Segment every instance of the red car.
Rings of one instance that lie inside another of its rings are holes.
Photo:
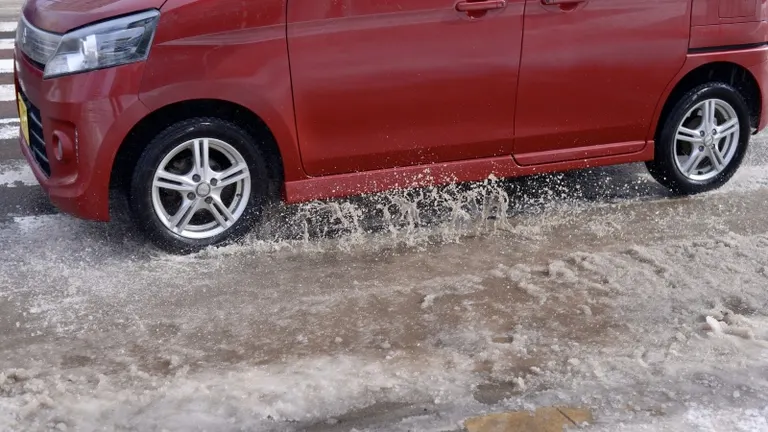
[[[768,2],[762,0],[100,0],[26,0],[18,28],[14,58],[23,152],[52,202],[64,212],[86,219],[108,221],[110,188],[126,189],[135,221],[157,245],[171,251],[190,251],[241,237],[258,218],[266,201],[278,198],[290,203],[433,184],[470,181],[644,161],[655,179],[678,194],[695,194],[722,186],[740,166],[752,134],[765,128],[768,117]]]

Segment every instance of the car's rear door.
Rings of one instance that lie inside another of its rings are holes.
[[[515,157],[521,164],[534,164],[587,157],[615,152],[628,152],[642,147],[651,123],[653,114],[663,92],[683,65],[687,53],[690,28],[690,0],[527,0],[516,120]],[[592,151],[570,151],[590,146]],[[597,152],[595,146],[605,146]]]
[[[515,101],[522,32],[524,0],[461,1],[457,0],[288,0],[288,42],[300,149],[305,170],[311,175],[325,175],[512,153]]]

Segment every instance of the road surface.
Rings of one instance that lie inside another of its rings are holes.
[[[146,245],[119,211],[111,224],[92,223],[61,215],[49,204],[19,153],[10,67],[12,32],[0,31],[0,138],[0,368],[0,430],[308,430],[313,431],[394,430],[459,431],[465,418],[485,413],[558,405],[586,407],[595,414],[588,431],[768,431],[768,137],[756,136],[745,165],[729,185],[713,193],[672,200],[638,164],[458,187],[435,188],[275,209],[246,243],[185,257],[169,256]],[[16,14],[1,7],[3,31],[13,26]]]

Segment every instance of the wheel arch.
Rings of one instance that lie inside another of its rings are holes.
[[[713,61],[696,66],[682,75],[667,93],[660,111],[656,117],[656,121],[650,132],[652,140],[658,140],[658,135],[664,126],[665,120],[676,103],[690,90],[704,83],[719,81],[731,85],[744,97],[750,112],[750,126],[753,130],[757,130],[762,113],[762,93],[756,77],[745,67],[737,63],[726,61]]]
[[[124,190],[130,183],[130,178],[142,153],[154,136],[174,123],[196,117],[214,117],[233,122],[244,129],[261,143],[261,149],[264,153],[272,182],[271,192],[275,195],[279,194],[285,175],[284,161],[276,137],[263,119],[247,108],[233,102],[217,99],[191,99],[166,105],[149,113],[134,125],[119,147],[112,166],[110,178],[110,189]]]

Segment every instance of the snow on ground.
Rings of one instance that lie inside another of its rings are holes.
[[[282,430],[332,422],[350,412],[389,403],[428,407],[407,424],[433,428],[455,427],[462,417],[489,409],[516,409],[552,403],[577,403],[596,408],[604,419],[613,416],[638,430],[654,421],[672,421],[671,430],[709,430],[729,423],[711,409],[745,409],[739,421],[760,416],[768,395],[764,372],[768,356],[765,284],[768,273],[768,236],[727,234],[667,244],[632,246],[617,244],[600,251],[543,252],[543,259],[526,250],[506,257],[496,249],[515,238],[502,235],[442,247],[440,264],[428,256],[320,253],[311,259],[299,251],[249,257],[257,271],[242,280],[231,271],[247,272],[249,260],[223,262],[213,257],[162,257],[151,260],[86,262],[79,266],[51,263],[47,253],[29,261],[23,278],[39,290],[31,296],[9,287],[22,315],[10,330],[10,345],[39,338],[19,353],[3,350],[6,359],[23,370],[4,370],[0,422],[9,429],[63,424],[78,430],[96,430],[104,424],[134,430],[187,430],[193,426],[215,431],[237,427]],[[183,273],[197,285],[174,282]],[[279,269],[264,268],[282,261]],[[51,345],[62,338],[67,346]],[[56,272],[56,283],[45,282]]]
[[[24,161],[0,164],[0,187],[12,187],[28,185],[37,185],[39,184],[28,164]]]
[[[486,412],[526,409],[553,404],[585,406],[596,412],[591,431],[766,431],[768,409],[768,230],[765,215],[764,165],[752,165],[726,189],[694,198],[672,199],[630,166],[465,187],[436,188],[278,209],[247,243],[184,257],[169,256],[145,247],[124,222],[93,224],[62,216],[18,217],[0,227],[0,333],[0,430],[425,430],[459,430],[462,419]]]
[[[0,122],[0,140],[8,140],[18,138],[20,133],[19,128],[19,122]],[[0,73],[2,73],[2,62],[5,60],[0,60]]]
[[[12,101],[16,100],[16,94],[15,85],[0,85],[0,101]],[[3,39],[0,39],[0,49],[8,49],[3,47],[8,45],[5,44],[7,40]]]
[[[15,31],[17,27],[17,23],[15,22],[10,21],[6,22],[0,22],[0,32],[10,32]]]
[[[427,404],[431,415],[418,414],[425,427],[450,427],[463,415],[487,409],[482,402],[513,410],[546,403],[585,403],[640,430],[655,421],[690,430],[719,430],[730,421],[711,409],[745,413],[733,419],[750,427],[735,430],[761,430],[761,410],[768,406],[765,367],[768,356],[768,319],[764,315],[768,236],[727,236],[661,246],[618,248],[614,251],[567,253],[542,265],[513,263],[500,257],[473,272],[426,278],[410,286],[402,283],[415,277],[410,268],[387,284],[358,272],[354,291],[317,297],[301,289],[287,304],[277,301],[259,305],[290,309],[267,335],[253,335],[252,330],[268,331],[268,321],[242,327],[220,312],[235,312],[234,297],[213,308],[208,316],[165,311],[166,319],[199,334],[205,328],[232,331],[227,339],[253,338],[280,359],[209,369],[195,364],[208,362],[205,345],[232,341],[178,341],[163,348],[163,327],[147,328],[146,315],[129,307],[135,296],[135,282],[117,285],[116,275],[90,275],[88,270],[61,269],[65,280],[81,282],[64,288],[79,306],[36,301],[26,311],[28,315],[43,315],[56,337],[73,337],[71,348],[44,346],[70,367],[54,367],[45,356],[24,352],[37,360],[21,370],[8,369],[0,377],[2,423],[11,430],[23,425],[64,425],[82,430],[95,430],[105,424],[137,430],[202,428],[215,431],[232,427],[284,429],[297,422],[297,427],[338,417],[348,412],[383,403]],[[118,324],[92,315],[88,304],[96,296],[106,297],[117,309],[128,307],[123,319],[136,313],[136,321],[116,333],[98,327]],[[165,269],[168,262],[156,261],[139,273],[122,267],[119,274],[134,282],[139,274]],[[324,355],[290,355],[313,343]],[[146,352],[138,355],[122,343],[145,344]],[[335,320],[350,321],[329,333],[318,324],[333,326]],[[389,323],[371,323],[371,318],[386,319],[385,309],[394,315]],[[109,344],[97,339],[103,331],[118,339]],[[363,338],[345,332],[345,328],[369,333]],[[399,331],[398,319],[415,320]],[[32,318],[20,328],[39,329]],[[160,332],[159,341],[141,341]],[[442,421],[442,409],[455,416]],[[279,335],[281,325],[289,326],[287,334]],[[362,316],[346,314],[353,306]],[[415,313],[404,313],[410,302]],[[250,314],[236,313],[239,320]],[[371,301],[386,303],[377,308]]]

